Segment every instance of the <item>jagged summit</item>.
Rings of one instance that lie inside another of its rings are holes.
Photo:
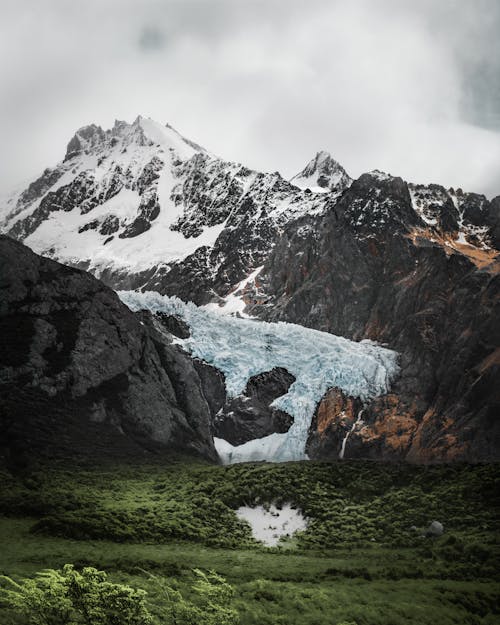
[[[106,136],[106,134],[101,127],[94,124],[91,124],[78,129],[75,134],[69,142],[66,151],[65,160],[68,160],[86,150],[92,149],[103,142]]]
[[[337,191],[341,191],[348,187],[352,181],[343,167],[326,151],[319,151],[300,173],[293,177],[290,182],[296,186],[303,189],[308,188],[312,191],[318,192]]]
[[[202,146],[184,137],[170,124],[163,125],[151,119],[139,115],[131,124],[121,120],[115,120],[113,127],[104,131],[102,127],[92,124],[79,128],[68,144],[64,162],[84,154],[89,155],[96,152],[115,148],[121,143],[122,150],[131,144],[142,146],[150,145],[160,147],[164,149],[174,151],[179,158],[190,158],[194,152],[207,152]]]
[[[368,172],[366,174],[377,180],[382,181],[390,180],[390,179],[394,178],[394,176],[387,172],[383,171],[379,169],[375,169]]]

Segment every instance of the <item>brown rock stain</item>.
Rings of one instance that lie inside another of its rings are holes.
[[[419,246],[430,241],[435,244],[441,246],[448,256],[454,253],[459,253],[469,259],[477,268],[485,270],[494,275],[500,273],[500,252],[493,249],[484,249],[473,245],[469,243],[463,243],[458,241],[450,235],[426,228],[421,228],[417,227],[408,233],[407,237],[412,241],[415,246]]]
[[[491,352],[486,358],[485,357],[478,367],[478,370],[481,375],[485,373],[489,368],[500,365],[500,347]]]
[[[455,424],[452,418],[441,419],[435,407],[430,407],[425,413],[413,439],[411,446],[406,459],[411,462],[425,463],[440,462],[449,462],[463,458],[467,451],[467,447],[465,443],[459,441],[455,435],[446,431]]]
[[[374,239],[370,239],[368,242],[368,250],[371,255],[376,257],[380,256],[380,253],[376,243]]]
[[[325,436],[328,429],[332,424],[337,424],[344,427],[353,423],[355,419],[354,399],[350,397],[346,397],[339,388],[333,388],[328,391],[319,404],[317,412],[317,423],[316,428],[321,438]]]
[[[393,451],[404,453],[410,444],[417,427],[416,414],[417,416],[417,408],[414,402],[408,407],[397,394],[389,394],[384,396],[376,398],[370,405],[369,410],[375,417],[374,423],[366,425],[362,428],[359,433],[365,443],[372,442],[377,439],[383,439],[384,445],[388,447]]]

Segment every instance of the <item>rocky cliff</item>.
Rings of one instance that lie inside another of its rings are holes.
[[[40,454],[47,456],[128,457],[170,453],[168,448],[195,453],[216,461],[210,429],[209,407],[204,395],[200,378],[191,359],[157,330],[148,315],[136,316],[118,298],[114,292],[90,275],[36,255],[21,244],[3,236],[0,240],[0,335],[3,339],[0,354],[0,427],[2,431],[0,449],[3,459],[15,465]]]
[[[354,409],[352,400],[333,388],[319,405],[310,434],[309,451],[313,457],[334,458],[340,456],[344,439],[349,434],[344,457],[367,457],[422,462],[464,460],[498,460],[500,452],[500,262],[496,234],[500,220],[499,199],[492,202],[435,187],[429,190],[408,185],[400,179],[374,173],[356,180],[338,201],[333,202],[324,216],[303,219],[299,227],[289,228],[275,247],[259,276],[259,286],[247,295],[248,311],[264,319],[291,321],[358,340],[368,338],[387,345],[401,353],[401,374],[389,395],[379,397],[365,406]]]

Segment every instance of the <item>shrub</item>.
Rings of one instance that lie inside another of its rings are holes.
[[[3,575],[0,580],[7,583],[8,588],[1,588],[1,596],[4,603],[11,608],[25,616],[31,625],[63,625],[71,622],[75,622],[72,616],[74,612],[71,601],[67,595],[67,588],[64,579],[59,571],[47,570],[38,574],[35,579],[26,579],[19,583]]]
[[[231,607],[231,602],[234,592],[232,587],[220,576],[213,570],[206,573],[198,569],[194,569],[196,580],[192,587],[195,594],[193,603],[184,599],[181,593],[170,586],[163,580],[153,575],[148,576],[154,581],[161,591],[163,600],[160,613],[161,623],[171,623],[175,625],[237,625],[239,618],[237,611]]]
[[[237,611],[230,606],[234,592],[232,587],[214,571],[207,572],[195,569],[196,580],[192,587],[195,602],[190,602],[163,580],[149,574],[160,588],[163,600],[160,610],[156,611],[157,621],[150,612],[146,604],[146,591],[108,581],[106,573],[91,567],[84,567],[80,573],[69,563],[59,570],[49,569],[38,573],[33,579],[25,579],[18,582],[6,576],[0,577],[4,584],[0,589],[0,596],[6,605],[25,617],[29,625],[153,625],[157,623],[166,623],[188,625],[237,625],[239,619]]]
[[[30,625],[150,625],[154,622],[145,604],[146,592],[123,585],[109,582],[105,573],[89,566],[79,572],[74,569],[73,565],[66,564],[61,571],[51,569],[40,572],[32,579],[25,579],[18,583],[8,577],[2,576],[1,580],[7,583],[7,588],[1,587],[1,596],[7,605],[25,616]]]

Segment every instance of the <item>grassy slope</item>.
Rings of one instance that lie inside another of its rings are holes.
[[[149,590],[152,606],[162,601],[146,572],[166,578],[189,596],[193,567],[214,568],[236,588],[236,602],[243,625],[291,624],[330,625],[350,620],[360,625],[492,624],[498,622],[498,547],[496,520],[498,516],[498,469],[494,466],[426,468],[386,466],[371,463],[256,465],[212,467],[190,461],[166,466],[43,469],[15,479],[6,474],[1,476],[0,507],[8,516],[0,519],[0,570],[10,575],[24,576],[69,562],[106,569],[112,577]],[[308,531],[284,549],[264,549],[253,542],[247,527],[238,522],[231,509],[241,504],[275,499],[297,503],[313,520]],[[447,527],[444,537],[434,540],[420,537],[410,526],[424,526],[436,518]],[[18,622],[0,608],[1,625]]]

